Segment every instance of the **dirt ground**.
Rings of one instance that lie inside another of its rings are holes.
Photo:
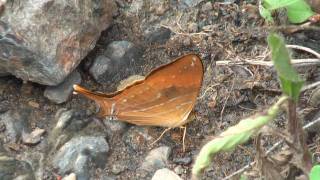
[[[140,27],[143,20],[148,18],[148,11],[142,11],[146,14],[128,15],[126,7],[133,2],[125,2],[114,22],[113,26],[104,32],[95,48],[82,63],[79,67],[83,81],[82,85],[91,89],[106,92],[114,92],[120,81],[109,84],[98,84],[88,73],[88,67],[95,57],[103,52],[109,43],[116,40],[125,40],[133,42],[143,50],[143,59],[145,65],[140,72],[135,72],[135,74],[145,75],[157,66],[167,63],[181,55],[192,52],[197,54],[201,57],[205,67],[204,81],[195,107],[190,118],[195,119],[188,124],[186,142],[187,150],[183,153],[181,144],[182,132],[179,128],[167,133],[154,147],[165,145],[172,147],[172,154],[170,158],[169,169],[173,169],[178,165],[171,160],[176,158],[189,157],[194,158],[206,141],[236,123],[240,120],[264,109],[274,102],[281,94],[275,72],[272,67],[247,63],[232,65],[233,62],[248,61],[270,61],[266,40],[269,28],[267,23],[259,16],[256,4],[251,1],[238,1],[230,4],[226,3],[212,2],[213,10],[202,11],[205,1],[195,7],[198,11],[194,21],[200,27],[195,33],[188,29],[189,20],[181,20],[181,27],[168,24],[162,27],[171,30],[171,37],[164,42],[147,42]],[[95,112],[95,103],[80,96],[72,96],[68,102],[57,105],[43,97],[44,86],[30,82],[25,83],[14,77],[0,78],[0,111],[11,109],[30,110],[29,121],[31,128],[39,127],[46,130],[47,135],[54,124],[54,116],[60,108],[74,109],[84,119]],[[111,151],[104,169],[97,169],[95,173],[98,179],[100,173],[112,175],[111,168],[115,161],[126,167],[115,179],[143,179],[144,175],[139,175],[136,170],[143,160],[145,156],[151,149],[148,145],[152,140],[138,140],[139,147],[135,149],[129,148],[128,144],[123,140],[123,134],[114,134],[107,138]],[[253,139],[232,151],[220,154],[213,159],[212,166],[205,171],[203,179],[221,179],[246,165],[254,160],[256,154]],[[313,89],[305,91],[302,95],[299,109],[301,120],[306,123],[319,116],[318,107],[313,107],[309,104]],[[318,43],[309,36],[313,32],[305,31],[301,31],[291,34],[283,33],[289,43],[312,47],[316,52],[320,50]],[[306,79],[308,84],[315,82],[320,79],[319,66],[314,66],[299,67],[299,71]],[[7,145],[17,147],[10,149],[10,154],[20,157],[25,152],[42,151],[40,146],[28,146],[19,144]],[[84,127],[73,129],[74,133],[84,133],[103,134],[103,128],[98,124],[93,122]],[[315,132],[309,132],[307,138],[310,149],[314,155],[319,153],[319,135]],[[164,128],[152,127],[143,127],[151,137],[156,138],[161,134]],[[270,147],[279,139],[275,136],[271,135],[263,139],[263,145],[266,149]],[[189,179],[193,162],[182,166],[184,172],[180,175],[184,179]],[[285,129],[286,119],[282,117],[274,121],[272,126],[281,130]],[[293,58],[305,58],[311,56],[301,51],[293,51]],[[54,170],[49,166],[45,169],[48,178],[55,179]],[[166,11],[174,11],[171,3]],[[127,78],[133,74],[126,74]]]

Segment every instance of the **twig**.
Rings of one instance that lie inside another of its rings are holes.
[[[225,107],[230,96],[233,90],[235,82],[234,83],[234,79],[232,83],[231,89],[228,94],[228,96],[227,96],[222,108],[221,112],[220,113],[220,120],[222,120],[224,111],[225,109]]]
[[[248,164],[242,168],[233,173],[228,176],[227,176],[222,180],[226,180],[230,179],[235,176],[245,171],[255,164],[256,163],[255,161]],[[273,151],[281,145],[284,141],[282,140],[274,144],[271,148],[266,151],[266,155],[270,154]],[[320,118],[317,119],[303,126],[304,131],[305,130],[308,129],[318,123],[320,123]]]
[[[216,90],[213,88],[217,86],[220,84],[213,84],[215,85],[211,85],[207,88],[206,89],[203,94],[199,97],[196,99],[201,99],[205,97],[206,93],[210,90]]]
[[[209,34],[207,33],[202,32],[194,33],[183,33],[175,31],[173,28],[162,24],[160,26],[168,29],[174,33],[178,35],[189,36],[202,35],[209,36]]]
[[[225,61],[216,61],[216,65],[218,66],[229,65],[247,65],[245,64],[254,65],[258,65],[272,67],[274,66],[272,62],[270,61],[262,61],[252,60],[236,61],[223,60]],[[315,65],[319,65],[320,63],[320,59],[292,59],[291,62],[294,66],[304,66]]]
[[[298,49],[298,50],[302,50],[314,55],[319,59],[320,59],[320,54],[312,49],[310,48],[298,45],[286,45],[287,48]]]
[[[307,90],[311,89],[315,87],[320,86],[320,81],[304,86],[301,90],[301,92],[303,92]]]

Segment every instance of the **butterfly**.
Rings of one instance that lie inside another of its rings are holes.
[[[73,86],[75,92],[81,94],[90,99],[95,101],[100,106],[98,115],[101,117],[108,117],[113,120],[117,120],[126,122],[137,125],[167,127],[169,129],[182,126],[189,122],[188,117],[196,102],[202,83],[204,71],[201,59],[196,54],[189,54],[180,57],[168,64],[159,67],[153,70],[142,80],[137,81],[121,90],[110,94],[106,94],[97,92],[93,92],[78,85]],[[166,132],[165,130],[160,137]]]

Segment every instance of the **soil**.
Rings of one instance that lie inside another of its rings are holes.
[[[182,157],[190,157],[194,159],[201,148],[208,140],[217,135],[229,127],[236,124],[242,119],[265,109],[278,99],[281,93],[275,72],[272,67],[248,64],[237,65],[223,64],[223,62],[255,61],[259,60],[270,61],[266,40],[268,33],[268,25],[258,14],[257,4],[251,1],[237,1],[233,3],[212,2],[213,10],[202,11],[205,1],[196,6],[198,13],[194,20],[200,28],[195,32],[188,28],[191,22],[182,19],[181,28],[169,24],[163,28],[171,29],[171,38],[163,42],[147,42],[144,33],[141,28],[142,21],[147,18],[148,14],[135,16],[126,14],[131,2],[121,2],[123,7],[119,9],[119,14],[115,19],[114,24],[102,34],[100,39],[95,48],[83,61],[78,68],[82,76],[82,85],[91,89],[103,92],[114,92],[119,83],[101,84],[95,82],[88,72],[88,67],[94,58],[103,53],[109,43],[116,40],[125,40],[133,42],[143,50],[143,57],[145,65],[140,72],[134,74],[146,75],[151,70],[180,56],[191,52],[196,53],[201,57],[205,67],[205,73],[200,95],[191,116],[193,120],[187,125],[186,152],[182,152],[182,131],[177,128],[165,134],[163,138],[152,147],[166,145],[172,147],[172,152],[168,169],[174,169],[177,165],[171,159]],[[57,105],[43,97],[45,86],[29,82],[24,82],[14,77],[4,77],[0,79],[1,109],[17,109],[21,111],[31,110],[28,123],[31,129],[38,127],[46,130],[45,139],[55,124],[54,117],[57,111],[62,108],[72,109],[80,113],[81,117],[86,118],[95,112],[95,103],[80,96],[73,96],[65,103]],[[117,179],[142,179],[144,175],[139,175],[136,170],[151,149],[148,145],[151,141],[142,140],[138,149],[131,150],[124,141],[122,134],[114,134],[107,139],[111,150],[104,169],[97,169],[96,174],[97,179],[103,174],[113,176],[111,169],[115,161],[126,168],[117,176]],[[212,165],[204,172],[203,179],[220,179],[234,172],[253,161],[256,155],[254,140],[250,140],[233,151],[219,154],[212,161]],[[319,107],[314,108],[308,112],[304,110],[311,108],[309,102],[311,95],[311,89],[301,95],[301,103],[299,103],[299,111],[303,113],[301,120],[308,122],[315,118]],[[318,42],[309,40],[307,31],[300,31],[293,34],[283,34],[289,42],[299,42],[299,45],[312,44],[315,51],[320,50]],[[309,66],[298,69],[309,85],[319,79],[319,66]],[[42,151],[38,146],[27,146],[19,142],[13,145],[4,143],[7,148],[15,145],[15,148],[8,148],[11,155],[20,156],[25,152]],[[313,154],[319,153],[319,135],[315,132],[308,134],[307,139],[310,149]],[[93,122],[78,131],[83,131],[104,134],[103,129],[99,124]],[[266,149],[272,146],[279,138],[273,134],[263,138],[262,144]],[[164,129],[156,127],[143,127],[155,140]],[[281,131],[285,129],[286,123],[286,118],[282,117],[274,121],[272,126]],[[190,179],[192,164],[182,165],[184,171],[181,175],[181,179]],[[54,170],[49,166],[45,169],[47,178],[55,179]],[[311,56],[301,51],[295,51],[292,56],[302,58]],[[175,10],[172,8],[168,8],[165,12]],[[305,36],[301,40],[301,33]]]

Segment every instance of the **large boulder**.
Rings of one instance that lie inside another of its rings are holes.
[[[21,79],[47,85],[56,85],[62,82],[67,75],[73,71],[80,62],[94,46],[102,31],[109,27],[117,10],[115,2],[111,0],[79,1],[59,0],[60,1],[46,0],[39,1],[37,0],[24,0],[22,1],[7,1],[2,12],[0,22],[0,75],[12,74]]]

